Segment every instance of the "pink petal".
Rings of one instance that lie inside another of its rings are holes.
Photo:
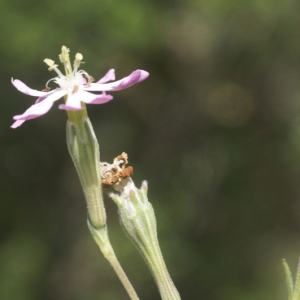
[[[43,115],[49,111],[53,104],[53,101],[50,101],[47,100],[43,101],[33,105],[26,110],[22,115],[17,115],[13,117],[13,119],[18,121],[19,120],[24,121],[39,117],[39,116]]]
[[[82,91],[71,95],[69,95],[66,104],[63,104],[59,105],[59,109],[70,110],[80,110],[82,109],[81,102],[83,102],[89,104],[103,104],[108,102],[112,100],[113,96],[103,93],[100,95],[96,95],[88,92]]]
[[[149,73],[145,71],[141,70],[137,70],[133,72],[128,76],[123,78],[123,79],[110,83],[103,84],[97,83],[92,83],[88,86],[84,88],[84,90],[89,91],[115,91],[124,89],[144,80],[149,76]]]
[[[57,88],[51,91],[46,93],[46,95],[42,96],[37,99],[35,103],[38,103],[49,97],[53,94],[58,92],[62,90],[61,88]],[[66,93],[63,95],[64,96]]]
[[[30,88],[24,84],[24,83],[17,79],[15,80],[14,81],[12,77],[12,83],[19,91],[23,93],[31,96],[35,96],[39,97],[43,96],[47,94],[47,92],[38,91]]]
[[[14,129],[15,128],[19,127],[21,125],[26,121],[24,120],[17,120],[19,121],[15,121],[10,127]]]
[[[54,93],[53,93],[46,98],[42,101],[35,104],[30,107],[21,115],[17,115],[12,118],[15,120],[20,121],[24,121],[36,118],[43,115],[49,111],[52,106],[54,102],[66,94],[65,90],[61,90]],[[16,125],[15,123],[11,126],[20,126],[22,123],[21,124],[17,123]]]
[[[70,110],[81,110],[83,109],[81,105],[82,93],[82,91],[79,91],[73,94],[71,93],[68,94],[67,100],[65,104],[61,104],[59,105],[59,109]]]
[[[83,90],[82,95],[82,101],[88,104],[103,104],[108,102],[112,100],[113,98],[114,97],[105,93],[105,92],[99,95],[91,94],[93,93],[85,92]]]
[[[108,82],[109,81],[115,80],[115,71],[114,69],[110,69],[103,78],[100,79],[97,83],[101,84],[104,83]]]

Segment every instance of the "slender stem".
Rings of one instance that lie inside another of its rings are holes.
[[[106,225],[101,228],[94,228],[90,222],[89,220],[87,221],[89,229],[93,237],[100,249],[104,256],[109,262],[115,271],[117,275],[127,292],[131,300],[139,300],[139,299],[134,289],[126,275],[118,260],[112,247],[110,243]]]

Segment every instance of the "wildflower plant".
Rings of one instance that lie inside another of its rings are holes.
[[[112,164],[100,163],[100,154],[99,145],[87,112],[86,104],[103,104],[112,100],[113,96],[106,93],[125,89],[144,80],[150,75],[147,71],[137,70],[120,80],[115,81],[114,69],[109,70],[105,76],[95,83],[93,77],[83,70],[79,69],[83,58],[81,54],[77,53],[72,67],[69,56],[69,49],[63,46],[59,58],[64,67],[65,75],[60,71],[54,61],[47,59],[43,60],[48,66],[50,71],[54,70],[58,75],[48,81],[44,90],[38,91],[30,88],[18,79],[12,79],[12,83],[20,92],[39,98],[24,113],[13,117],[15,121],[11,127],[16,128],[20,126],[26,121],[39,117],[47,113],[56,101],[63,97],[65,103],[59,104],[59,109],[66,110],[68,118],[66,128],[67,146],[81,182],[87,206],[87,221],[90,232],[103,254],[115,271],[131,299],[139,299],[134,289],[122,268],[109,241],[106,218],[106,213],[103,201],[102,186],[107,187],[112,186],[120,194],[109,194],[118,207],[122,226],[128,236],[138,249],[149,267],[157,285],[163,300],[181,299],[174,285],[167,270],[159,247],[156,230],[156,222],[153,208],[147,198],[147,183],[143,182],[141,190],[136,188],[131,178],[133,167],[126,167],[128,156],[124,153],[116,158]],[[58,85],[53,91],[48,85],[52,81]]]

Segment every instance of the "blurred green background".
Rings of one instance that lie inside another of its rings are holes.
[[[20,1],[1,0],[0,5],[1,40],[0,53],[2,103],[0,117],[0,300],[129,299],[115,274],[100,253],[86,226],[86,207],[80,185],[66,147],[65,134],[66,114],[55,105],[46,116],[27,122],[17,129],[10,129],[13,115],[23,113],[36,99],[17,92],[10,82],[11,77],[22,80],[33,89],[43,89],[47,80],[54,76],[43,62],[45,57],[57,60],[62,44],[70,48],[72,58],[77,51],[84,55],[84,69],[98,80],[111,68],[115,68],[118,80],[138,68],[151,72],[149,79],[129,89],[114,93],[114,100],[104,105],[88,106],[89,114],[100,143],[102,161],[110,161],[124,150],[135,170],[133,178],[138,186],[146,178],[149,183],[149,198],[156,211],[160,243],[170,273],[183,299],[236,300],[287,299],[284,275],[281,260],[286,257],[294,274],[300,250],[300,16],[300,2],[293,0],[184,0],[151,0]],[[121,230],[115,205],[106,197],[109,230],[112,243],[124,268],[141,298],[145,300],[160,299],[149,271]]]

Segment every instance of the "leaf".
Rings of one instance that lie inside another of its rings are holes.
[[[294,291],[293,298],[294,296],[294,300],[298,300],[300,295],[300,259],[299,259],[297,271],[296,276]]]
[[[284,258],[283,260],[283,265],[285,273],[286,278],[286,282],[288,291],[288,299],[291,300],[296,300],[294,299],[293,298],[293,282],[291,273],[288,265],[285,260]],[[297,280],[298,278],[300,276],[297,276]],[[299,268],[298,266],[298,270],[299,272]]]

